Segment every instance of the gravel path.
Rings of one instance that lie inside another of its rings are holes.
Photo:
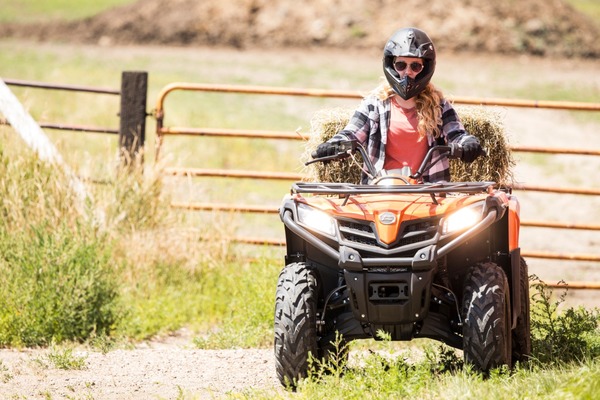
[[[49,349],[0,350],[0,399],[112,399],[172,399],[179,398],[212,399],[222,397],[229,392],[240,392],[252,388],[269,391],[282,391],[274,371],[273,350],[267,349],[200,350],[194,348],[192,341],[177,340],[144,343],[131,350],[114,350],[107,353],[86,349],[75,349],[70,358],[85,359],[85,368],[61,370],[48,360]]]

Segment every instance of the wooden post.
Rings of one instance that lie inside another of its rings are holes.
[[[124,71],[122,74],[120,112],[119,147],[120,162],[121,166],[130,167],[138,163],[143,164],[143,155],[145,136],[146,109],[148,80],[148,73],[143,71]]]

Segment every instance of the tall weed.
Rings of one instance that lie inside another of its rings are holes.
[[[589,310],[584,307],[561,309],[561,306],[565,301],[569,288],[563,290],[558,296],[554,296],[554,291],[536,276],[532,276],[534,292],[532,296],[531,317],[532,351],[534,359],[541,365],[550,364],[561,364],[575,361],[580,362],[586,359],[592,359],[600,357],[600,309]]]
[[[162,191],[162,181],[157,171],[143,171],[137,163],[132,168],[115,170],[116,178],[97,188],[94,193],[96,203],[102,213],[104,229],[114,236],[126,236],[132,232],[155,229],[160,226],[167,216],[169,199],[161,197]]]
[[[45,345],[53,341],[84,340],[94,334],[109,334],[119,314],[117,301],[118,289],[110,254],[111,250],[103,235],[98,234],[90,219],[83,217],[74,205],[76,198],[62,172],[42,162],[32,154],[24,152],[6,152],[4,147],[0,147],[0,262],[0,346],[20,346]]]

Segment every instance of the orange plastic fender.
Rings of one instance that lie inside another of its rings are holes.
[[[516,197],[511,195],[509,198],[508,223],[509,245],[509,251],[519,248],[520,219],[520,205]]]

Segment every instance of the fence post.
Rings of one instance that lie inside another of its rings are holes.
[[[126,71],[122,72],[121,91],[120,114],[119,145],[119,156],[121,166],[131,167],[135,161],[143,164],[143,153],[145,137],[146,108],[148,81],[148,73],[144,71]]]

